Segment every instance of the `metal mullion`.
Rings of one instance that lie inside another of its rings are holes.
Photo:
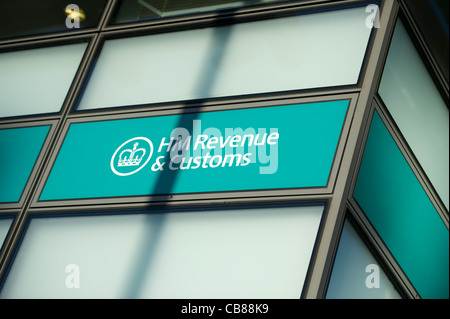
[[[324,228],[314,266],[311,279],[305,297],[314,299],[325,297],[326,290],[331,272],[331,268],[337,248],[338,241],[344,220],[346,207],[352,178],[352,173],[356,167],[357,155],[362,143],[362,133],[368,121],[369,110],[370,104],[376,91],[376,79],[382,70],[382,56],[387,51],[388,45],[387,35],[393,30],[398,4],[394,1],[383,1],[380,12],[380,28],[375,30],[375,36],[372,43],[362,79],[362,89],[357,102],[356,109],[347,143],[332,199],[329,205],[329,212]]]
[[[214,99],[201,102],[190,102],[192,101],[156,104],[150,104],[139,107],[127,106],[115,108],[96,109],[87,111],[75,111],[68,115],[68,118],[75,121],[85,119],[92,121],[122,119],[182,114],[186,113],[186,108],[189,108],[189,113],[244,109],[251,108],[278,106],[293,104],[298,104],[340,100],[349,99],[355,99],[361,90],[357,87],[348,90],[330,89],[324,89],[314,93],[303,92],[287,94],[277,93],[262,94],[255,96],[249,96]]]
[[[81,111],[73,110],[68,116],[68,118],[77,118],[90,117],[94,118],[109,115],[113,117],[117,116],[121,118],[130,114],[158,113],[168,111],[174,111],[189,108],[194,110],[201,108],[218,108],[223,107],[227,108],[231,105],[260,103],[268,106],[283,103],[289,104],[293,100],[298,99],[319,97],[325,100],[330,96],[358,94],[361,90],[358,84],[346,87],[330,87],[317,89],[293,91],[289,92],[274,92],[237,96],[212,98],[201,100],[194,100],[167,102],[160,103],[101,108]]]
[[[351,184],[347,201],[348,205],[347,208],[354,220],[370,242],[373,248],[375,248],[376,254],[382,261],[386,268],[389,270],[395,281],[407,298],[418,298],[419,295],[389,250],[380,236],[362,210],[353,195],[358,177],[360,167],[364,154],[365,146],[370,132],[371,122],[376,108],[373,101],[371,104],[368,117],[369,119],[363,132],[362,135],[361,147],[357,155],[357,159],[354,171],[351,177]]]
[[[99,31],[99,28],[89,28],[87,29],[81,29],[68,32],[67,31],[49,34],[32,36],[1,41],[0,42],[0,49],[7,47],[11,45],[19,45],[26,44],[30,42],[51,43],[58,40],[66,38],[71,38],[79,36],[81,37],[95,33]]]
[[[81,62],[77,73],[72,84],[71,88],[68,93],[68,96],[61,110],[61,118],[65,120],[73,108],[76,100],[80,93],[81,88],[84,81],[92,63],[95,55],[95,53],[98,49],[99,43],[99,34],[94,34],[91,38],[88,46]]]
[[[23,42],[13,42],[0,45],[0,53],[5,52],[23,50],[60,45],[68,43],[74,43],[78,41],[83,41],[93,35],[89,31],[88,34],[78,34],[67,36],[67,35],[59,37],[55,37],[50,39],[48,38],[34,38],[29,41]]]
[[[113,15],[117,6],[117,4],[120,0],[108,0],[107,5],[106,3],[105,9],[100,19],[98,26],[100,32],[104,31],[104,30],[107,26]]]
[[[50,201],[38,202],[33,205],[33,209],[50,209],[55,208],[60,210],[76,206],[85,206],[106,207],[118,205],[132,206],[135,205],[141,206],[159,204],[163,204],[170,205],[180,203],[196,202],[199,201],[207,203],[218,200],[220,202],[247,200],[253,200],[255,201],[264,200],[268,198],[277,199],[289,197],[290,198],[299,198],[302,200],[308,200],[328,197],[330,194],[326,187],[320,188],[287,189],[259,190],[220,192],[203,192],[188,194],[168,194],[141,196],[133,196],[105,198],[83,199],[58,200]]]
[[[34,122],[38,120],[41,121],[46,121],[57,120],[60,118],[60,114],[48,113],[46,114],[28,115],[13,117],[11,117],[0,119],[0,126],[4,125],[13,124],[17,124],[21,123],[25,125],[25,126],[29,123],[30,123]]]
[[[14,251],[21,239],[23,232],[25,222],[24,219],[23,209],[17,213],[10,227],[7,235],[4,241],[0,251],[0,293],[6,278],[9,267],[9,262],[13,257]]]
[[[159,207],[167,207],[171,208],[197,206],[209,206],[213,207],[219,205],[258,204],[284,203],[295,202],[304,204],[328,202],[331,198],[330,194],[291,195],[281,194],[277,196],[241,197],[223,199],[219,197],[213,196],[207,199],[201,198],[187,200],[155,202],[138,202],[134,201],[115,203],[105,203],[104,205],[94,204],[80,203],[64,207],[57,206],[51,207],[34,207],[29,209],[30,215],[41,214],[45,213],[50,215],[67,216],[72,212],[89,211],[93,213],[106,212],[113,210],[116,211],[137,210],[150,210]]]
[[[54,46],[78,42],[82,42],[92,37],[92,32],[87,34],[80,34],[67,36],[57,37],[51,39],[45,38],[34,38],[29,41],[17,43],[13,42],[0,45],[0,53],[6,52],[23,50],[30,49]]]

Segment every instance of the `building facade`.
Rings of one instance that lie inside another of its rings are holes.
[[[431,0],[339,1],[241,1],[101,0],[72,3],[49,1],[18,8],[18,4],[1,4],[7,16],[1,23],[0,48],[0,298],[34,298],[295,299],[362,299],[399,298],[448,299],[449,248],[448,51],[448,2]]]

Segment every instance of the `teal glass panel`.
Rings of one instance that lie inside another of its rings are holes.
[[[223,208],[186,211],[153,211],[148,214],[133,214],[90,216],[33,218],[28,228],[0,294],[1,298],[157,298],[177,299],[256,298],[279,298],[298,299],[301,295],[324,209],[324,206],[286,206],[276,207],[266,205],[258,208]]]
[[[87,42],[54,46],[0,53],[0,117],[7,117],[59,112],[65,100],[87,46]]]
[[[223,97],[357,84],[372,29],[365,26],[367,15],[364,7],[358,7],[248,22],[222,26],[106,40],[79,103],[77,109],[82,110]]]
[[[306,187],[326,187],[349,101],[338,101],[188,114],[72,124],[69,130],[40,198],[44,200],[160,194]],[[174,141],[168,146],[171,137]]]
[[[379,89],[379,93],[396,123],[443,202],[449,210],[449,110],[434,82],[402,23],[398,21],[396,26]]]
[[[347,220],[344,224],[339,243],[326,295],[326,299],[400,299],[401,297],[376,259],[360,237],[351,223]]]
[[[49,126],[31,127],[7,129],[0,129],[0,202],[18,202],[36,161],[49,130]]]
[[[422,298],[449,298],[449,232],[418,180],[379,116],[376,112],[372,123],[354,194],[354,197]]]

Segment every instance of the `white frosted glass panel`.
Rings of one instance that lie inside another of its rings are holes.
[[[78,110],[98,108],[238,95],[354,84],[357,83],[371,30],[366,27],[365,22],[367,15],[364,7],[326,12],[224,26],[105,41],[103,48],[79,105]]]
[[[34,114],[58,112],[61,108],[77,70],[87,45],[87,43],[72,44],[2,53],[0,55],[0,117],[18,116]]]
[[[379,92],[388,109],[405,138],[445,205],[449,209],[449,111],[406,31],[402,23],[398,21],[396,26],[381,82]]]
[[[215,211],[181,212],[89,217],[37,218],[32,220],[0,295],[3,298],[299,298],[301,293],[324,207],[284,207],[282,208],[246,209]]]
[[[343,228],[331,276],[328,287],[326,298],[331,299],[399,299],[401,297],[376,260],[360,238],[356,231],[350,223],[346,221]]]
[[[0,219],[0,249],[6,237],[13,220],[14,219]]]

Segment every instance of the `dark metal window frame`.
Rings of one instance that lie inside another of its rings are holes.
[[[401,152],[447,228],[449,228],[449,213],[403,135],[377,91],[380,84],[385,63],[397,20],[402,20],[416,48],[448,107],[449,103],[448,86],[435,62],[418,30],[417,26],[411,17],[403,0],[399,0],[392,14],[390,27],[386,35],[387,47],[380,56],[380,70],[375,74],[373,86],[374,92],[372,100],[367,106],[368,113],[361,136],[360,148],[356,154],[356,162],[351,179],[347,202],[348,214],[359,226],[363,227],[364,239],[380,259],[381,263],[390,272],[394,284],[405,298],[411,298],[420,299],[421,297],[402,269],[359,205],[353,197],[358,175],[370,129],[372,118],[376,110],[397,146]]]
[[[347,207],[349,216],[362,227],[366,235],[365,240],[380,259],[381,262],[384,268],[388,269],[390,274],[395,274],[396,281],[394,281],[394,285],[401,288],[399,291],[409,298],[418,298],[419,295],[386,245],[370,221],[365,215],[364,212],[353,196],[357,181],[360,167],[363,158],[365,146],[370,132],[371,120],[376,110],[384,122],[385,118],[383,112],[381,112],[379,105],[374,102],[369,112],[369,122],[367,125],[363,134],[363,146],[358,155],[357,166],[354,172],[349,195]],[[393,130],[389,130],[394,139]]]
[[[0,217],[15,215],[14,220],[0,252],[0,284],[5,281],[16,252],[25,233],[28,220],[34,216],[60,214],[68,217],[75,212],[96,213],[131,210],[164,206],[169,209],[195,205],[223,206],[241,204],[262,204],[295,202],[306,203],[326,202],[326,208],[301,298],[324,298],[342,227],[346,216],[354,217],[357,225],[364,233],[394,280],[403,295],[409,298],[419,298],[412,286],[407,281],[379,237],[370,229],[370,225],[353,201],[352,193],[361,157],[364,151],[365,140],[373,110],[373,101],[379,101],[376,94],[394,25],[402,0],[368,1],[359,0],[327,1],[316,0],[276,3],[215,13],[211,12],[117,25],[109,25],[118,1],[110,0],[107,4],[98,26],[93,29],[14,39],[0,42],[0,52],[74,41],[79,39],[88,40],[89,44],[65,102],[59,113],[0,119],[0,128],[12,125],[20,127],[48,121],[52,122],[52,133],[30,178],[19,205],[0,205]],[[215,110],[288,104],[293,101],[320,101],[351,97],[351,111],[347,115],[327,188],[320,189],[306,189],[293,191],[279,190],[240,192],[219,197],[209,194],[183,195],[173,198],[171,194],[156,199],[146,197],[125,199],[58,201],[54,206],[37,200],[71,123],[119,118],[128,118],[176,114],[203,109]],[[375,3],[381,5],[380,28],[373,30],[357,85],[254,95],[152,105],[151,109],[143,106],[85,111],[73,111],[102,43],[106,38],[130,36],[139,34],[216,25],[223,23],[242,22],[288,14],[297,11],[310,12],[326,10]],[[426,182],[423,171],[418,169],[417,174]],[[444,211],[442,216],[447,218],[448,228],[448,212]],[[434,194],[433,189],[428,187],[429,194]]]

